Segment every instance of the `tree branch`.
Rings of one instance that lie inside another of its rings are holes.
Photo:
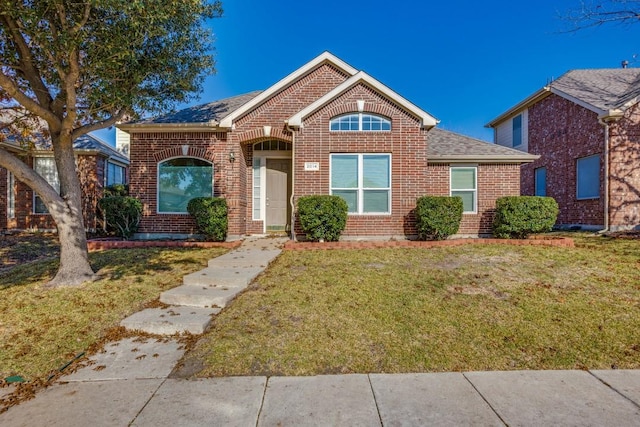
[[[21,91],[13,79],[1,72],[0,73],[0,85],[9,96],[13,98],[25,108],[34,114],[39,116],[55,127],[59,127],[61,124],[60,120],[57,116]]]
[[[74,140],[81,136],[85,134],[93,131],[102,129],[113,125],[119,122],[125,117],[126,113],[123,109],[108,119],[83,126],[78,128],[73,131],[72,135],[72,139]]]

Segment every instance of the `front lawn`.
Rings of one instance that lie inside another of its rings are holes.
[[[41,287],[56,273],[58,262],[54,259],[32,262],[6,270],[0,274],[0,379],[16,374],[30,381],[44,378],[78,354],[98,342],[126,316],[142,309],[145,305],[157,299],[162,291],[181,284],[183,275],[196,271],[206,266],[208,260],[224,253],[227,249],[171,249],[150,248],[146,249],[121,249],[90,253],[91,264],[103,279],[75,288],[48,289]]]
[[[387,249],[284,252],[250,288],[214,319],[213,326],[185,358],[183,375],[190,375],[195,367],[202,367],[197,376],[256,375],[305,375],[339,373],[468,371],[472,370],[640,368],[640,241],[576,236],[576,248],[494,245],[470,245],[461,247],[426,249]]]

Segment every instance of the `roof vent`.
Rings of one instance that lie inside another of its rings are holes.
[[[621,63],[621,67],[624,69],[626,69],[628,67],[629,63],[629,61],[625,60],[624,59]]]

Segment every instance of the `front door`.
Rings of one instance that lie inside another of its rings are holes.
[[[291,159],[266,159],[266,232],[272,232],[285,231],[289,229],[290,215],[290,208],[289,199],[291,192],[290,176]]]

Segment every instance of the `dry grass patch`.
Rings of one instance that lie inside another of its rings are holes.
[[[389,249],[286,252],[249,289],[214,319],[213,326],[184,361],[192,366],[197,359],[205,364],[199,376],[247,375],[303,375],[362,372],[420,372],[521,369],[640,368],[640,292],[640,242],[578,237],[577,248],[495,245],[424,249]]]
[[[224,253],[226,249],[172,249],[151,248],[110,250],[90,254],[91,263],[103,279],[75,288],[46,289],[42,287],[53,275],[57,269],[57,260],[39,261],[14,268],[0,277],[0,379],[12,375],[20,375],[30,380],[45,376],[102,338],[108,330],[118,325],[121,319],[135,312],[156,299],[162,291],[182,284],[182,276],[205,267],[208,260]]]

